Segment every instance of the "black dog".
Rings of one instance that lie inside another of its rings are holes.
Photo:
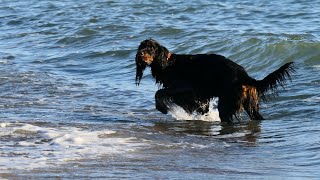
[[[144,70],[147,66],[151,67],[152,76],[156,79],[156,83],[162,85],[162,89],[158,90],[155,96],[156,104],[156,108],[163,113],[167,113],[169,108],[168,106],[172,103],[176,104],[189,113],[197,112],[201,114],[208,112],[210,99],[214,97],[219,97],[218,108],[221,121],[226,122],[232,122],[234,114],[238,120],[239,113],[245,110],[251,119],[256,120],[262,120],[263,118],[259,112],[259,97],[266,101],[267,93],[270,92],[277,94],[277,89],[278,85],[284,86],[284,81],[291,78],[291,73],[294,72],[293,66],[293,62],[286,63],[278,69],[261,80],[256,80],[248,75],[243,67],[228,59],[223,56],[215,54],[205,54],[189,55],[171,54],[166,47],[160,45],[156,40],[149,39],[141,42],[136,55],[136,84],[139,85]]]

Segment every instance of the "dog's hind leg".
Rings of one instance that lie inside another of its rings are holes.
[[[232,92],[227,93],[223,96],[219,96],[219,100],[218,105],[219,116],[222,122],[232,123],[233,121],[233,116],[237,117],[235,118],[239,120],[240,120],[240,118],[239,114],[241,111],[241,103],[240,94],[236,93],[239,91],[235,91],[235,92],[232,93]]]
[[[264,120],[264,119],[260,113],[259,112],[259,105],[257,104],[253,106],[252,104],[251,106],[248,100],[246,100],[243,105],[244,105],[244,108],[246,112],[249,116],[251,120]]]
[[[242,86],[243,93],[241,97],[242,98],[243,106],[246,112],[249,116],[251,120],[262,120],[264,119],[260,113],[259,112],[259,98],[258,93],[255,87],[249,86]]]
[[[257,111],[254,111],[253,114],[253,120],[264,120],[264,119],[261,114]]]

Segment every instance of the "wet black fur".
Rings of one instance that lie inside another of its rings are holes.
[[[244,68],[223,56],[215,54],[198,54],[194,55],[172,54],[169,60],[167,59],[169,52],[165,47],[160,45],[157,41],[150,39],[141,42],[136,57],[136,83],[139,85],[144,70],[147,66],[151,67],[152,76],[156,79],[156,83],[162,85],[162,88],[156,92],[155,96],[156,104],[156,108],[163,113],[168,113],[168,104],[173,103],[177,104],[189,113],[197,112],[201,114],[208,112],[210,99],[214,97],[219,97],[218,107],[220,119],[225,122],[233,122],[233,115],[237,118],[242,106],[251,119],[260,120],[264,119],[259,112],[259,107],[255,108],[250,108],[250,103],[242,102],[243,91],[242,86],[247,85],[255,87],[259,97],[265,100],[267,93],[276,93],[278,85],[283,86],[286,80],[291,78],[291,73],[294,71],[292,62],[287,63],[261,80],[256,80],[248,75]],[[153,62],[149,65],[143,62],[141,55],[141,51],[147,49],[154,57]]]

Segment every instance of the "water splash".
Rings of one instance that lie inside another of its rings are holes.
[[[187,113],[183,108],[175,104],[171,105],[169,110],[172,117],[178,120],[193,120],[212,121],[221,121],[219,117],[219,113],[217,107],[218,98],[211,100],[209,106],[209,112],[203,115],[199,114],[195,112],[191,114]]]

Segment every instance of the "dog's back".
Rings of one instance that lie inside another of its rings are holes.
[[[164,87],[168,87],[187,86],[191,88],[198,89],[209,89],[215,91],[218,89],[222,89],[222,87],[226,87],[236,83],[244,83],[241,81],[246,81],[250,78],[243,67],[224,57],[224,56],[213,54],[182,55],[172,54],[170,59],[168,61],[169,65],[162,71],[160,79],[164,86]]]

